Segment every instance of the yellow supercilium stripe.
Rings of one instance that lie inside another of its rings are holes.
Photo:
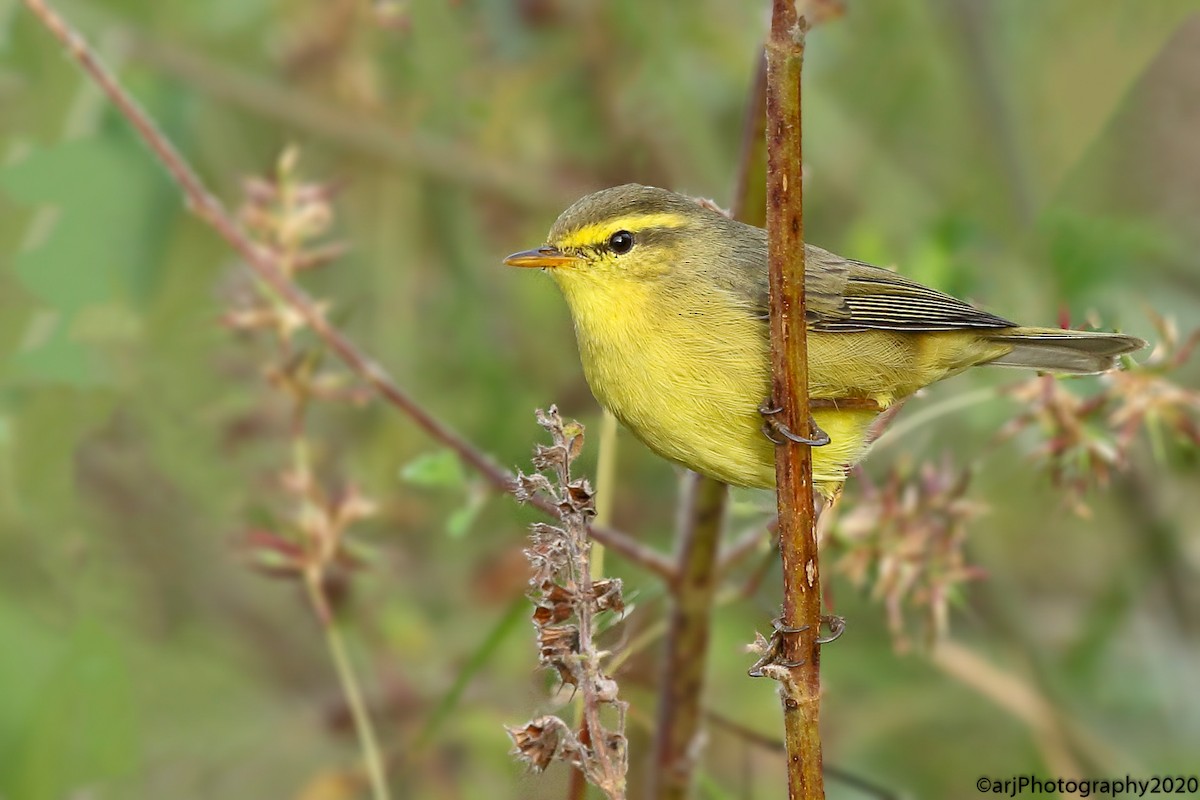
[[[604,243],[613,234],[619,231],[626,230],[636,235],[637,231],[653,228],[679,228],[687,224],[688,219],[680,213],[657,213],[628,215],[583,226],[554,244],[563,249],[588,247]]]

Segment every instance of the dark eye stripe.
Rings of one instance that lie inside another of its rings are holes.
[[[618,231],[617,233],[630,233],[633,239],[633,246],[642,247],[656,245],[668,245],[673,244],[687,236],[687,229],[683,227],[649,227],[635,232],[625,231]],[[600,249],[619,254],[629,251],[622,251],[612,248],[612,235],[600,247]]]

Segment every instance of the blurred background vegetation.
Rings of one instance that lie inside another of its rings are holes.
[[[278,514],[278,475],[287,458],[287,407],[263,379],[264,350],[218,324],[244,278],[228,248],[186,212],[176,191],[120,118],[15,0],[0,1],[0,796],[7,798],[248,797],[350,798],[358,749],[320,631],[299,587],[248,569],[238,534]],[[584,191],[631,180],[730,201],[744,106],[766,24],[765,2],[313,0],[65,0],[61,4],[222,198],[238,206],[245,177],[270,172],[284,146],[298,144],[306,177],[337,184],[335,233],[350,254],[304,280],[353,338],[428,406],[504,464],[525,466],[538,431],[531,411],[552,402],[590,426],[599,415],[581,375],[566,309],[549,280],[499,267],[504,254],[538,244],[558,211]],[[886,265],[1030,324],[1087,318],[1153,339],[1148,307],[1191,327],[1200,319],[1200,3],[1195,0],[920,0],[851,4],[847,16],[813,33],[806,63],[807,236],[827,249]],[[968,585],[953,607],[952,637],[990,667],[957,672],[921,650],[896,651],[880,604],[829,571],[831,602],[851,628],[824,656],[826,761],[884,787],[922,797],[971,796],[978,775],[1053,774],[1066,762],[1098,775],[1195,772],[1200,744],[1200,496],[1195,462],[1177,448],[1135,450],[1130,470],[1087,498],[1091,516],[1076,515],[1030,458],[1036,431],[997,446],[992,437],[1021,407],[992,390],[1023,379],[1013,372],[980,370],[938,385],[899,418],[973,391],[977,401],[909,430],[866,463],[868,474],[949,455],[976,468],[971,497],[989,510],[970,524],[969,557],[987,576]],[[318,470],[334,485],[352,481],[380,505],[354,535],[365,568],[347,576],[337,601],[401,797],[565,797],[565,769],[531,777],[510,759],[503,729],[552,706],[526,617],[523,540],[532,513],[484,492],[401,414],[375,403],[316,407],[309,428]],[[780,591],[774,566],[754,593],[721,605],[714,624],[708,707],[769,738],[781,735],[774,687],[747,678],[744,646],[775,612]],[[615,525],[669,550],[677,473],[626,435],[621,439]],[[716,726],[701,755],[701,797],[780,797],[781,755]],[[650,739],[659,643],[636,652],[617,675],[633,711],[634,797]],[[629,639],[661,620],[662,588],[610,555],[636,606],[623,625]],[[742,527],[773,504],[766,494],[737,494]],[[861,790],[833,781],[830,797],[863,797]],[[1195,387],[1194,364],[1175,379]],[[581,464],[593,468],[595,436]]]

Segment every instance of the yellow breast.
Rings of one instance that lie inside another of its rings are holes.
[[[585,271],[553,272],[572,311],[584,373],[596,398],[653,451],[686,467],[736,485],[770,488],[774,486],[774,447],[762,433],[762,419],[757,408],[769,395],[769,358],[765,324],[751,314],[726,301],[720,293],[687,292],[665,297],[660,284],[613,279],[613,275],[593,276]],[[815,482],[834,486],[844,480],[845,466],[858,460],[865,446],[865,432],[875,415],[871,412],[823,410],[815,414],[818,425],[830,435],[832,444],[813,450]]]

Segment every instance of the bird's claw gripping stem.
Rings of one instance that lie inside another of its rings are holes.
[[[765,418],[762,427],[763,434],[774,444],[781,445],[789,441],[816,447],[828,445],[831,440],[827,433],[820,428],[810,414],[809,419],[809,426],[813,434],[812,439],[800,436],[791,431],[786,425],[774,417],[783,411],[782,407],[773,406],[768,402],[764,402],[758,406],[759,413]],[[777,438],[775,434],[784,438]]]
[[[758,660],[748,670],[749,677],[767,677],[764,667],[775,666],[789,669],[802,665],[802,661],[787,660],[782,657],[783,649],[783,636],[799,634],[809,629],[807,625],[799,627],[790,627],[783,625],[783,617],[777,617],[772,620],[773,631],[767,642],[767,646]]]
[[[844,632],[846,628],[846,621],[844,617],[837,615],[822,615],[820,618],[821,623],[829,628],[830,634],[827,636],[817,638],[817,644],[821,645],[829,643],[839,638]]]
[[[783,637],[790,635],[796,635],[809,630],[810,626],[791,627],[784,624],[782,616],[772,619],[773,632],[767,641],[767,645],[760,658],[748,670],[749,677],[767,677],[764,668],[771,666],[782,667],[788,669],[799,666],[804,662],[783,659]],[[820,620],[821,625],[829,626],[830,636],[818,636],[815,643],[822,645],[833,641],[840,637],[846,628],[845,618],[834,615],[821,615]]]

